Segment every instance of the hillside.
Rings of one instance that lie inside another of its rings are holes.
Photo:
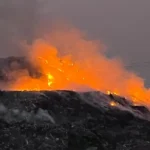
[[[27,149],[46,150],[47,149],[56,150],[94,150],[150,150],[149,138],[150,130],[149,113],[148,109],[142,106],[134,106],[124,98],[113,95],[106,95],[100,92],[94,92],[78,93],[71,91],[43,91],[39,92],[0,92],[0,99],[1,103],[0,108],[0,149],[23,150]]]

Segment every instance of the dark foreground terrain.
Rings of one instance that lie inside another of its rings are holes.
[[[4,150],[8,149],[9,150],[150,150],[150,131],[149,112],[145,107],[139,106],[134,106],[123,98],[111,95],[106,95],[99,92],[76,93],[71,91],[54,91],[48,92],[0,92],[0,149]],[[116,102],[116,106],[110,106],[111,101]]]

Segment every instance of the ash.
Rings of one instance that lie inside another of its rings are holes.
[[[5,149],[18,150],[89,150],[150,150],[150,125],[149,118],[150,114],[149,109],[143,106],[133,106],[131,102],[128,101],[124,98],[113,95],[106,95],[100,92],[89,92],[79,93],[71,91],[61,91],[21,92],[16,92],[0,91],[0,149],[5,150]],[[111,106],[110,103],[112,101],[118,104],[115,106]]]

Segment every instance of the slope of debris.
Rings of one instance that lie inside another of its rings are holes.
[[[133,106],[132,103],[121,97],[113,95],[106,95],[100,92],[91,92],[79,93],[71,91],[62,91],[22,92],[6,92],[0,91],[0,149],[5,150],[5,149],[18,150],[35,150],[33,149],[40,150],[136,150],[150,150],[150,133],[149,110],[143,106]],[[111,105],[112,103],[116,105]]]

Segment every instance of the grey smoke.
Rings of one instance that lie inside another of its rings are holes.
[[[150,1],[146,0],[127,0],[123,1],[117,0],[110,1],[106,0],[75,0],[77,1],[69,0],[50,0],[52,1],[44,0],[12,0],[14,1],[6,0],[1,0],[0,5],[0,47],[1,45],[0,56],[2,57],[15,55],[22,55],[22,52],[17,44],[21,40],[27,40],[30,44],[37,35],[36,27],[40,24],[42,28],[39,30],[43,30],[50,27],[50,23],[59,18],[61,19],[65,19],[70,22],[74,25],[84,30],[92,38],[96,38],[101,40],[107,45],[108,49],[108,56],[121,56],[127,65],[134,63],[137,64],[132,66],[133,70],[137,71],[140,75],[146,79],[146,84],[149,86],[150,82],[149,78],[150,74],[148,67],[150,63],[147,65],[145,65],[144,61],[148,61],[150,52],[149,50],[150,46],[149,38],[150,36],[149,28],[150,24],[149,18],[150,8]]]
[[[53,117],[45,110],[39,108],[36,114],[32,111],[33,112],[28,112],[24,110],[14,109],[16,108],[9,109],[5,106],[2,104],[0,104],[0,119],[2,119],[9,123],[9,122],[13,122],[24,121],[33,123],[35,122],[37,123],[42,121],[42,122],[46,121],[44,122],[49,122],[53,124],[55,124],[55,121]]]

